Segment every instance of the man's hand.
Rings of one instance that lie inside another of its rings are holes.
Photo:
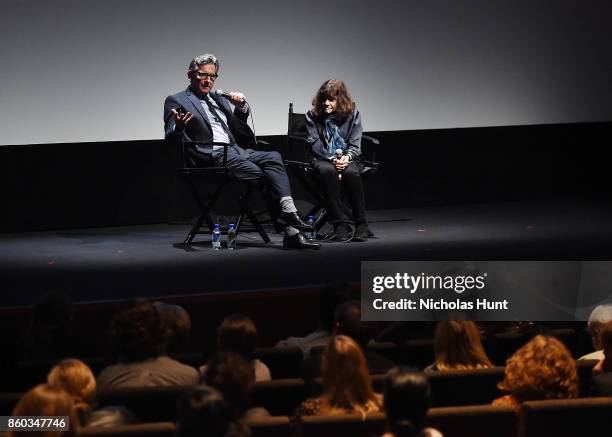
[[[182,131],[185,127],[188,122],[193,118],[193,114],[189,112],[182,114],[178,112],[174,109],[172,109],[172,112],[176,127],[177,130]]]
[[[332,162],[337,171],[342,171],[349,166],[349,157],[348,155],[343,155],[339,160],[335,158]]]
[[[231,103],[235,106],[239,108],[245,107],[244,106],[246,102],[246,101],[243,93],[237,92],[229,92],[230,98]]]

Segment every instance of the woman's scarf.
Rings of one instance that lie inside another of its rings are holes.
[[[324,130],[324,135],[326,142],[327,147],[326,151],[329,156],[333,156],[338,148],[344,151],[347,147],[346,143],[341,135],[335,119],[333,116],[329,116],[325,121]]]

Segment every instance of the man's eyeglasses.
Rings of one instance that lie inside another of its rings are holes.
[[[200,80],[207,78],[212,81],[216,80],[217,77],[218,79],[218,74],[214,74],[202,72],[195,72],[195,76]]]

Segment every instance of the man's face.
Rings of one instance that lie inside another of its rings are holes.
[[[325,113],[327,114],[331,114],[335,112],[337,107],[337,98],[334,96],[327,96],[323,102],[323,108]]]
[[[212,89],[217,75],[216,72],[216,68],[214,64],[205,64],[200,66],[199,66],[197,71],[190,71],[189,74],[192,89],[202,95],[206,96]]]
[[[601,350],[602,348],[601,342],[599,337],[602,326],[602,324],[597,322],[592,322],[588,327],[589,333],[590,331],[593,346],[595,350]]]

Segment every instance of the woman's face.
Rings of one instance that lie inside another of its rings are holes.
[[[337,98],[334,96],[326,96],[323,102],[323,109],[326,114],[332,114],[336,111],[337,105]]]

